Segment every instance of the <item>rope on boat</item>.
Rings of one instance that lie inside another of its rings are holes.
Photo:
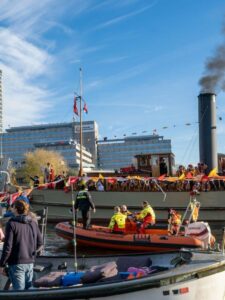
[[[159,185],[156,179],[151,180],[153,181],[158,188],[162,193],[164,195],[163,200],[164,203],[165,201],[167,196],[167,192],[166,194],[160,185]]]

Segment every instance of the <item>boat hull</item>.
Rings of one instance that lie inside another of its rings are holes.
[[[28,291],[0,291],[0,300],[56,300],[73,300],[90,299],[95,300],[99,299],[118,300],[122,298],[126,300],[135,300],[140,299],[147,300],[151,299],[164,300],[204,300],[224,300],[225,290],[225,262],[224,258],[221,254],[205,253],[198,253],[198,251],[190,251],[194,255],[189,263],[170,269],[154,275],[131,280],[105,282],[102,284],[91,284],[84,286],[73,286],[65,288],[39,289],[32,289]],[[66,260],[69,266],[74,265],[74,259],[70,257],[41,257],[37,258],[37,265],[51,262],[55,271],[60,263]],[[101,264],[108,261],[117,260],[116,256],[111,257],[94,257],[90,258],[86,257],[78,258],[78,266],[84,263],[89,267],[97,264]],[[152,254],[150,257],[154,264],[154,260],[166,264],[172,261],[179,253],[166,253],[164,254]],[[125,255],[126,258],[132,259],[130,255]],[[137,259],[138,255],[137,253],[133,259]],[[144,257],[149,257],[146,253]]]
[[[157,252],[176,251],[181,248],[200,248],[204,246],[201,241],[193,237],[164,235],[144,233],[145,234],[118,234],[112,233],[105,231],[103,227],[96,226],[89,230],[86,230],[80,227],[76,227],[76,239],[79,245],[91,247],[95,248],[95,247],[118,250],[146,252]],[[63,222],[57,224],[55,228],[58,235],[65,239],[69,240],[73,240],[73,227],[67,222]]]
[[[225,272],[223,272],[218,274],[197,280],[193,281],[188,281],[188,282],[169,285],[157,288],[140,291],[119,295],[111,296],[104,299],[111,300],[121,300],[121,296],[123,300],[135,300],[139,299],[144,300],[148,300],[152,299],[159,300],[205,300],[224,300],[225,294],[224,284]],[[100,298],[93,298],[93,300],[96,300]]]
[[[142,201],[146,200],[150,202],[156,213],[157,220],[167,220],[168,216],[168,209],[173,208],[183,214],[190,200],[190,196],[188,192],[168,192],[167,195],[166,200],[163,199],[163,194],[159,192],[91,192],[92,197],[96,207],[96,213],[92,215],[93,222],[96,223],[102,222],[104,223],[108,221],[112,215],[114,206],[125,204],[127,205],[130,211],[140,211]],[[48,206],[48,220],[50,221],[57,222],[67,220],[71,220],[72,216],[70,211],[72,200],[71,192],[67,193],[61,190],[34,190],[32,193],[32,198],[31,205],[34,210],[38,210]],[[218,191],[214,192],[203,192],[197,196],[197,199],[201,204],[199,219],[210,222],[213,221],[220,222],[220,225],[225,225],[225,191]]]

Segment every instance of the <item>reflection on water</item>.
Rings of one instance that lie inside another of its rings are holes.
[[[72,242],[64,239],[56,235],[54,226],[53,224],[49,224],[47,228],[46,240],[45,245],[45,254],[50,255],[73,255],[73,249]],[[82,248],[78,247],[77,250],[77,255],[104,255],[114,253],[120,253],[121,251],[110,250],[97,248],[83,247]],[[220,224],[212,223],[214,224],[210,224],[213,235],[216,237],[217,242],[221,243],[222,235],[222,228],[221,224]]]
[[[56,235],[54,225],[51,224],[47,226],[47,228],[45,240],[45,254],[48,255],[71,255],[73,254],[73,250],[72,246],[70,242]]]

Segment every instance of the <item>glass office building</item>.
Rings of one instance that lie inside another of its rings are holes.
[[[134,164],[135,161],[134,156],[141,154],[151,154],[168,153],[172,153],[171,144],[171,140],[162,138],[164,136],[154,135],[149,135],[147,136],[132,136],[121,139],[110,139],[99,140],[97,144],[98,152],[98,164],[99,168],[104,169],[109,169],[118,170],[121,168]]]
[[[4,159],[11,159],[14,167],[19,167],[24,161],[24,154],[29,151],[33,151],[36,149],[41,147],[45,149],[59,151],[68,163],[69,166],[73,166],[76,164],[76,160],[79,155],[79,147],[78,145],[80,140],[79,131],[79,122],[73,122],[69,123],[47,124],[28,126],[13,127],[8,129],[3,134],[3,155]],[[98,137],[98,127],[95,121],[83,121],[83,144],[86,152],[85,156],[89,162],[90,156],[93,164],[95,164],[97,156],[97,152],[96,141]]]

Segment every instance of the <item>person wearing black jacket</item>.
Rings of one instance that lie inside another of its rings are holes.
[[[38,187],[40,183],[39,177],[36,175],[34,177],[30,176],[30,178],[34,183],[34,187]]]
[[[14,290],[22,290],[30,288],[32,286],[33,272],[33,266],[35,259],[37,251],[41,249],[43,243],[41,234],[37,223],[29,214],[29,204],[22,200],[17,200],[13,205],[12,209],[14,216],[6,223],[5,234],[5,239],[2,254],[0,261],[0,273],[5,275],[4,270],[5,266],[8,265],[8,274],[11,281]]]
[[[75,209],[76,213],[79,209],[81,211],[83,223],[83,227],[84,229],[88,229],[90,226],[91,218],[91,214],[90,209],[92,209],[95,214],[95,212],[96,210],[90,194],[85,188],[85,186],[86,185],[82,184],[76,198],[75,205]]]

